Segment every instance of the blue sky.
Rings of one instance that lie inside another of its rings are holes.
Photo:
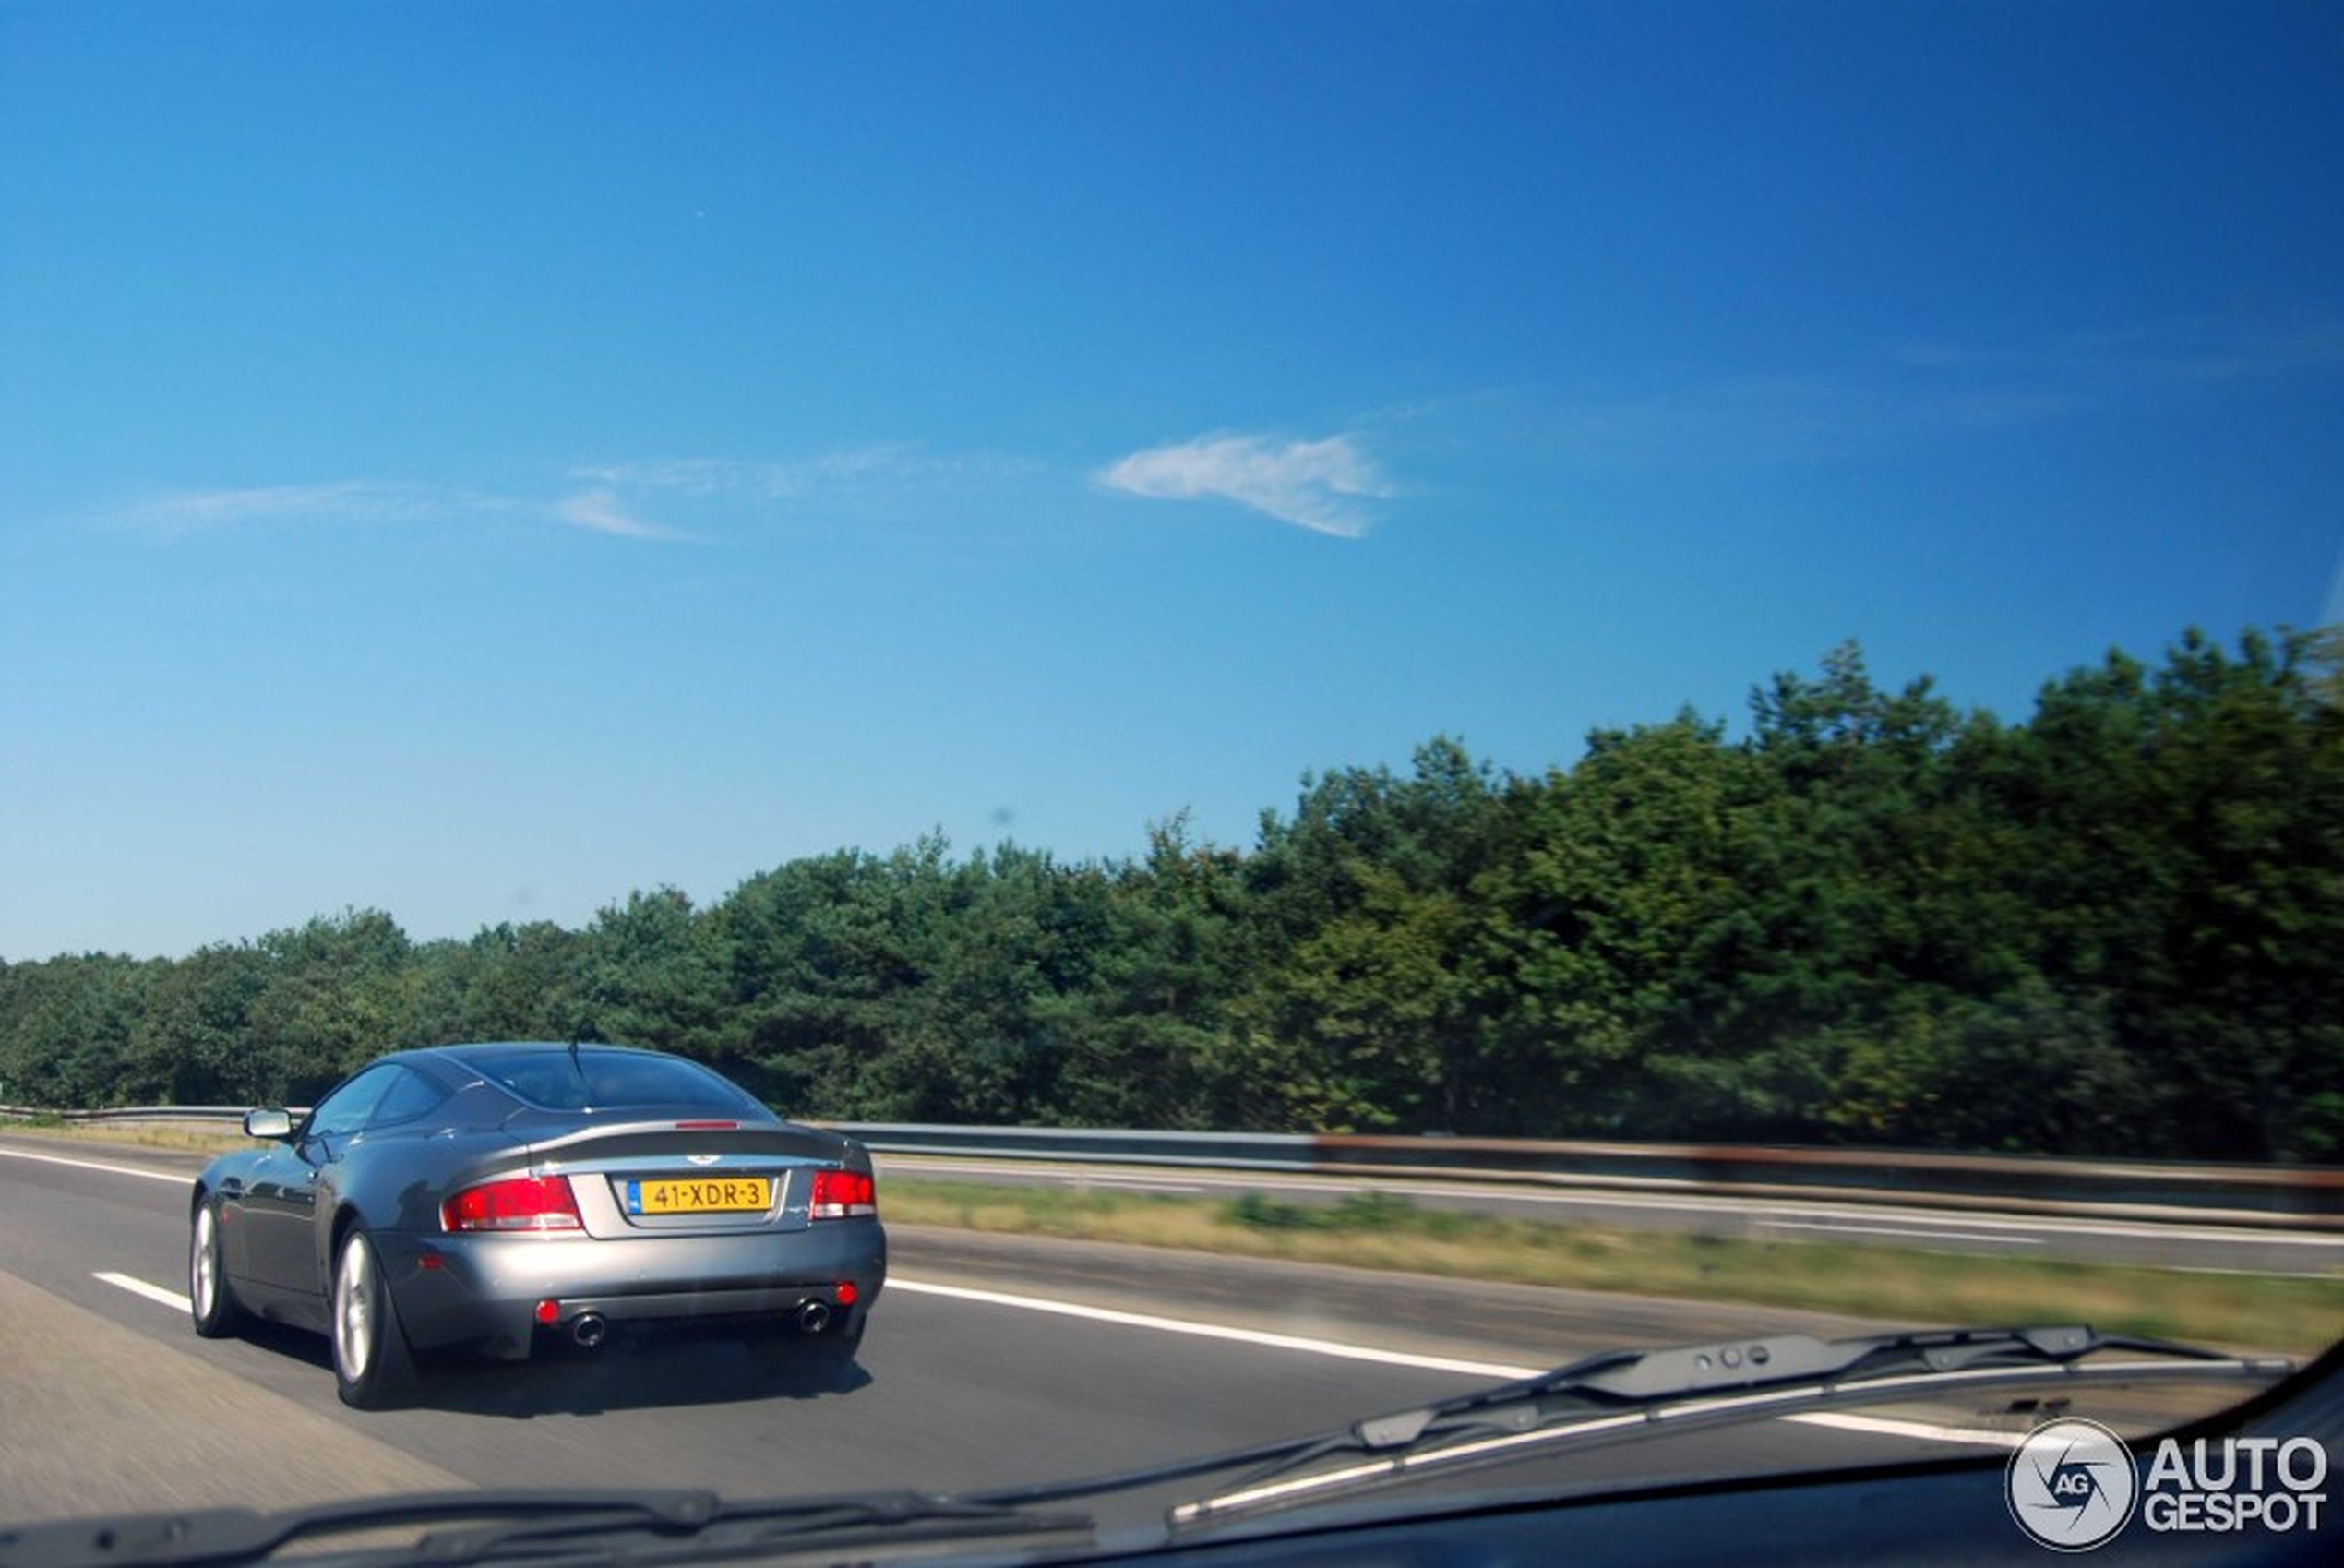
[[[1854,637],[1886,683],[1930,673],[1954,699],[2021,719],[2041,681],[2118,646],[2153,659],[2178,634],[2344,618],[2344,7],[2306,5],[2013,4],[114,6],[0,1],[0,959],[94,950],[175,955],[355,907],[388,909],[420,940],[540,917],[577,927],[631,891],[672,884],[705,903],[782,861],[845,846],[885,852],[939,829],[963,853],[1009,838],[1072,859],[1138,854],[1149,824],[1186,809],[1199,836],[1242,848],[1310,770],[1391,764],[1439,734],[1515,772],[1570,763],[1588,729],[1698,712],[1739,723],[1752,687]]]

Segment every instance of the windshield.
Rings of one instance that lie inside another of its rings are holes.
[[[1961,1539],[2032,1552],[2003,1479],[2032,1432],[2073,1416],[2135,1445],[2145,1522],[2156,1435],[2226,1413],[2344,1335],[2344,11],[2325,3],[1078,3],[119,6],[0,0],[0,1521],[546,1486],[985,1497],[1137,1470],[1138,1492],[1060,1500],[1117,1523],[1279,1521],[1391,1495],[1368,1485],[1265,1511],[1215,1502],[1290,1480],[1162,1468],[1333,1431],[1312,1463],[1383,1465],[1405,1442],[1525,1440],[1503,1474],[1443,1466],[1422,1498],[1975,1462],[1992,1482]],[[1731,1386],[1650,1371],[1635,1397],[1743,1397],[1752,1347],[1861,1341],[1899,1378],[1941,1348],[1898,1335],[1986,1329],[2201,1347],[2155,1373],[1657,1421],[1609,1388],[1456,1409],[1446,1401],[1618,1351],[1709,1357]],[[1527,1442],[1566,1416],[1638,1441]]]

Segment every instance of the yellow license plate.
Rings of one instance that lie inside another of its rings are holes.
[[[771,1206],[771,1182],[766,1178],[694,1178],[688,1179],[629,1181],[625,1184],[626,1209],[629,1215],[654,1215],[675,1214],[765,1211]]]

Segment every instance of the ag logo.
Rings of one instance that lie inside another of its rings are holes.
[[[2085,1551],[2105,1544],[2130,1522],[2135,1498],[2136,1476],[2132,1454],[2124,1442],[2108,1429],[2091,1421],[2066,1418],[2035,1429],[2015,1453],[2005,1477],[2007,1502],[2013,1519],[2038,1543],[2059,1551]]]

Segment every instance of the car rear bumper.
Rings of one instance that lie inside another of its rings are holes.
[[[492,1356],[525,1358],[540,1330],[568,1331],[589,1315],[613,1324],[738,1319],[745,1327],[792,1323],[808,1301],[831,1308],[831,1333],[852,1335],[883,1287],[886,1271],[885,1234],[875,1220],[847,1220],[771,1236],[652,1239],[609,1242],[574,1236],[430,1236],[377,1239],[401,1323],[414,1348],[467,1346]],[[550,1300],[550,1322],[539,1310]]]

